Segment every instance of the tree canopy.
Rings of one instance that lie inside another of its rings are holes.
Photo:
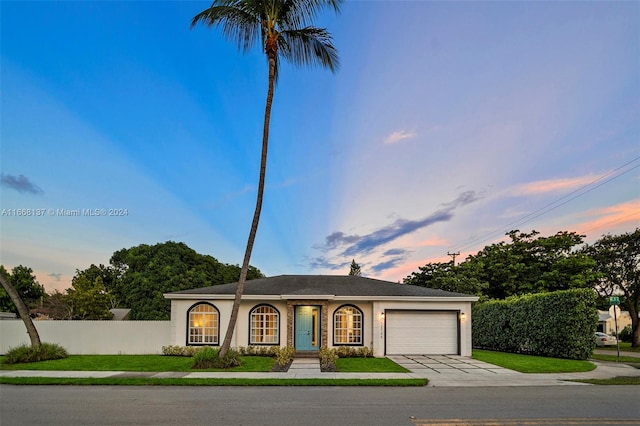
[[[470,255],[459,266],[454,266],[452,262],[427,264],[403,280],[406,283],[477,295],[493,299],[503,299],[509,296],[590,286],[596,281],[597,277],[594,271],[595,261],[588,255],[574,248],[582,243],[584,236],[571,232],[560,232],[548,237],[539,236],[539,232],[523,233],[516,230],[506,234],[512,241],[497,243],[487,246],[475,255]]]
[[[238,281],[241,268],[237,265],[223,264],[211,256],[198,253],[183,243],[169,241],[153,245],[142,244],[138,246],[116,251],[109,262],[118,278],[112,282],[106,281],[102,275],[102,283],[114,298],[112,304],[118,307],[131,308],[131,320],[166,320],[170,318],[170,302],[162,297],[164,293],[227,283]],[[248,279],[260,278],[264,276],[256,267],[249,267]],[[107,271],[107,276],[111,278],[111,272]]]
[[[39,284],[31,268],[21,265],[14,267],[10,273],[6,270],[4,266],[0,264],[0,273],[13,287],[17,292],[28,309],[35,308],[42,297],[46,294],[43,286]],[[18,311],[10,296],[4,288],[0,286],[0,311],[18,313]]]
[[[640,228],[636,228],[635,231],[613,236],[607,234],[593,244],[585,247],[584,252],[595,260],[595,268],[598,274],[598,279],[594,287],[600,295],[607,297],[616,295],[620,297],[622,307],[628,311],[632,320],[632,343],[634,347],[640,346],[640,323],[638,316],[640,309]]]
[[[353,276],[361,276],[361,268],[359,264],[354,261],[356,260],[352,260],[350,267],[350,270],[348,275]]]

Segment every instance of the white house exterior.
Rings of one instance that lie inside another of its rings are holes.
[[[246,282],[232,346],[268,345],[291,346],[300,352],[314,352],[324,345],[330,348],[341,346],[371,347],[375,356],[429,354],[456,354],[471,357],[471,305],[478,297],[415,286],[352,276],[326,276],[285,275]],[[236,283],[164,294],[171,302],[171,324],[170,339],[172,345],[219,345],[224,337],[231,313]]]

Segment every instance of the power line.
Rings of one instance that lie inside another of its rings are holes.
[[[508,227],[510,231],[514,227],[519,227],[572,201],[640,167],[640,164],[631,167],[614,176],[610,176],[639,160],[639,156],[626,163],[571,192],[548,204],[511,222],[480,237],[475,238],[469,241],[463,246],[458,246],[458,251],[464,251],[476,245],[480,242],[486,241],[498,235],[503,235]],[[594,186],[597,182],[601,182]]]

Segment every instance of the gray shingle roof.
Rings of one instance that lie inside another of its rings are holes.
[[[288,295],[311,296],[327,295],[342,296],[400,297],[404,296],[425,297],[471,297],[469,295],[422,287],[385,281],[362,277],[329,275],[282,275],[278,276],[246,281],[243,295]],[[235,293],[236,283],[232,283],[169,293],[165,296],[178,295],[229,295]]]

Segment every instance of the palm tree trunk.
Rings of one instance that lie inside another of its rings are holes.
[[[30,316],[27,308],[19,294],[13,285],[7,280],[3,274],[0,274],[0,283],[7,292],[12,301],[16,307],[20,316],[24,323],[31,341],[31,345],[35,347],[41,345],[40,337]]]
[[[240,304],[249,267],[250,259],[258,227],[262,206],[265,181],[269,134],[270,118],[274,91],[275,73],[275,50],[269,57],[268,91],[266,101],[263,131],[262,150],[259,180],[256,203],[253,219],[247,243],[239,280],[237,284],[235,296],[230,319],[223,343],[219,353],[220,358],[224,357],[230,348],[231,342],[237,321]]]

